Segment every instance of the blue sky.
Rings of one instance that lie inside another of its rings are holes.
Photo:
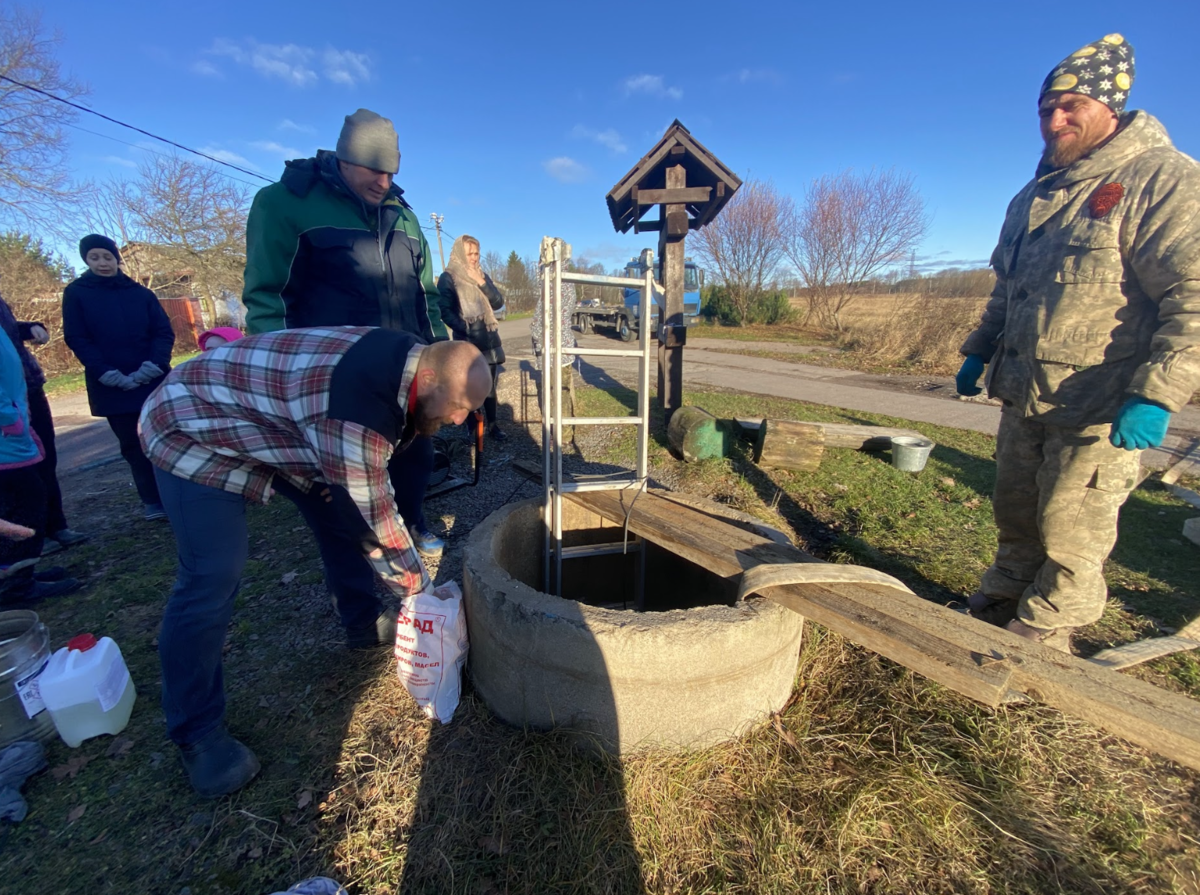
[[[811,179],[847,168],[893,167],[914,174],[933,222],[919,255],[931,267],[986,264],[1008,201],[1032,173],[1040,148],[1034,102],[1042,78],[1063,56],[1109,32],[1122,32],[1136,50],[1137,72],[1129,103],[1159,116],[1181,150],[1200,156],[1199,2],[1083,2],[1057,6],[1043,2],[665,3],[476,3],[370,4],[209,0],[202,4],[124,0],[107,6],[70,0],[45,5],[44,22],[62,35],[59,56],[65,69],[92,87],[86,102],[100,111],[277,178],[284,159],[334,145],[344,116],[362,105],[395,120],[403,159],[397,181],[424,223],[436,211],[450,234],[472,233],[489,250],[533,255],[543,234],[572,241],[578,254],[616,266],[654,239],[614,233],[603,196],[677,118],[740,176],[769,179],[781,190],[799,198]],[[82,177],[128,176],[144,151],[75,129],[71,132],[74,169]],[[84,115],[78,125],[132,144],[141,137]]]

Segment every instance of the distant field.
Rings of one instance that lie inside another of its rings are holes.
[[[842,313],[847,325],[886,321],[916,304],[921,306],[951,310],[952,315],[969,312],[977,319],[987,301],[986,297],[972,298],[943,298],[914,293],[890,293],[886,294],[869,294],[856,297]],[[801,313],[807,309],[806,298],[790,298],[791,305]]]

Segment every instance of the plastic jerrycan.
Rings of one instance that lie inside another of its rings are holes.
[[[42,698],[60,736],[69,747],[77,747],[86,739],[102,734],[115,734],[124,729],[128,722],[136,696],[136,690],[120,651],[114,641],[108,637],[97,638],[89,633],[72,638],[67,645],[54,653],[40,679],[40,686]]]

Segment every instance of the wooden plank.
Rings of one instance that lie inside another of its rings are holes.
[[[1200,494],[1184,487],[1172,484],[1167,484],[1166,489],[1176,497],[1192,506],[1200,508]]]
[[[754,458],[756,463],[765,468],[780,468],[806,472],[813,472],[819,467],[826,445],[824,430],[821,424],[808,423],[785,420],[764,419],[759,429]]]
[[[853,424],[829,423],[810,423],[806,425],[820,426],[823,430],[825,447],[848,448],[858,450],[886,450],[890,448],[892,438],[899,436],[923,437],[920,433],[913,429]],[[751,441],[757,442],[761,426],[763,421],[739,418],[734,420],[744,431]]]
[[[1196,439],[1192,446],[1182,457],[1163,473],[1161,480],[1164,485],[1174,484],[1183,474],[1200,475],[1200,439]]]
[[[712,187],[683,187],[679,188],[655,189],[640,189],[636,191],[635,202],[640,205],[702,203],[708,202],[712,191]]]
[[[808,584],[771,588],[763,595],[925,676],[988,705],[1029,698],[1054,707],[1190,767],[1200,769],[1200,703],[1052,649],[913,595],[873,586]],[[732,580],[744,570],[763,562],[816,562],[811,556],[730,523],[727,519],[679,503],[659,492],[645,492],[635,499],[630,492],[590,492],[563,495],[620,525],[628,521],[630,531]]]

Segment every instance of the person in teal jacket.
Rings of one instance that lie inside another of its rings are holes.
[[[82,586],[76,579],[68,578],[61,567],[35,574],[34,568],[43,547],[46,508],[45,489],[37,466],[44,457],[42,446],[30,423],[25,377],[20,357],[9,339],[0,337],[0,518],[20,526],[31,533],[16,540],[0,536],[0,610],[24,608],[48,597],[69,593]]]
[[[431,254],[416,215],[393,180],[401,162],[397,135],[391,121],[369,110],[361,109],[346,117],[335,151],[320,150],[314,158],[288,161],[281,180],[257,192],[247,222],[247,255],[243,296],[248,336],[292,327],[373,326],[410,333],[427,344],[450,338],[440,314],[440,297],[433,278]],[[427,556],[440,556],[445,543],[428,528],[421,504],[434,465],[432,440],[422,436],[406,451],[395,455],[389,467],[399,513],[419,550]]]

